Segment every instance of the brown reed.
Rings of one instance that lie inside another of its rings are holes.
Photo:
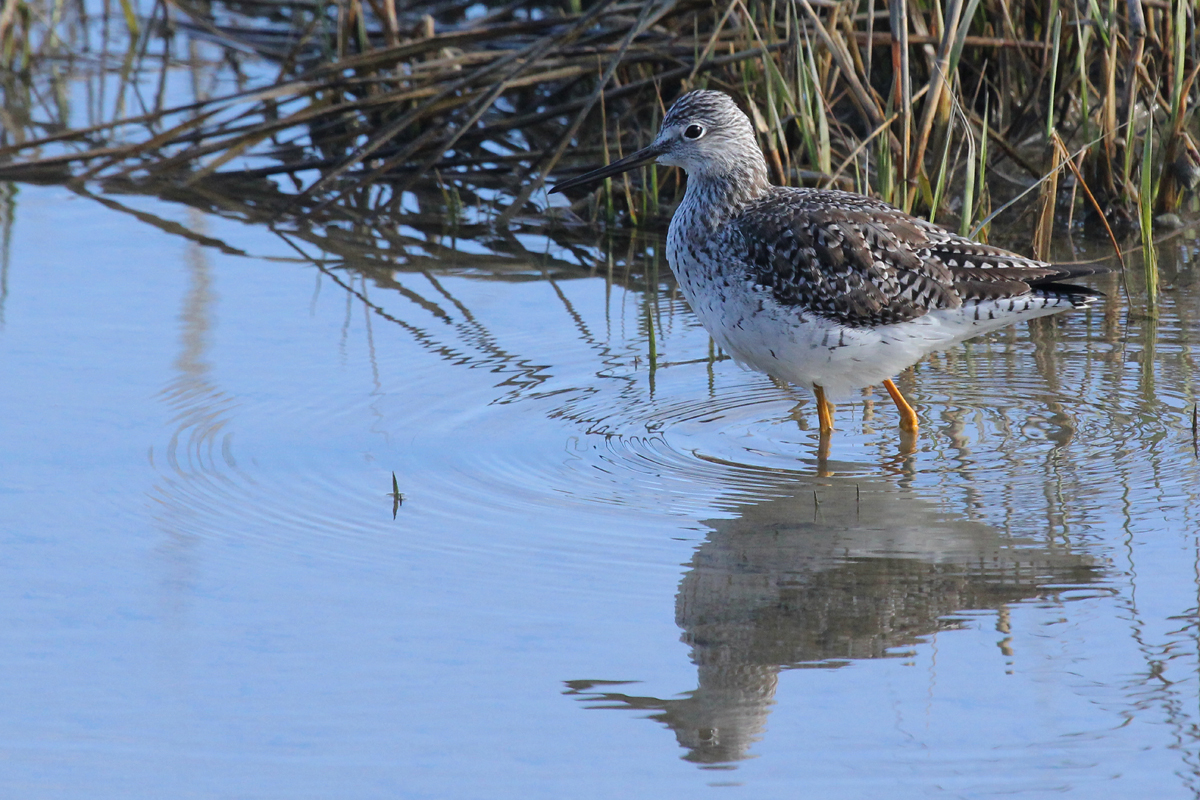
[[[390,0],[255,0],[251,3],[194,5],[186,0],[124,0],[89,68],[79,57],[96,37],[84,0],[0,0],[0,92],[0,177],[153,187],[211,185],[219,178],[287,180],[298,217],[343,211],[363,187],[386,185],[396,195],[435,179],[442,195],[499,223],[547,211],[541,188],[569,153],[606,158],[647,143],[673,95],[700,85],[732,91],[749,110],[779,182],[851,186],[931,217],[959,217],[961,228],[979,233],[997,189],[1009,196],[1039,184],[1036,249],[1048,250],[1060,191],[1102,212],[1108,224],[1152,228],[1154,214],[1178,209],[1200,179],[1194,121],[1200,67],[1193,0],[1107,0],[1068,4],[1004,0],[673,0],[542,3],[520,0],[488,5],[483,15],[468,15],[463,0],[395,4]],[[637,225],[660,224],[679,189],[681,176],[649,170],[577,201],[575,208]],[[240,88],[172,102],[166,89],[185,60],[172,47],[181,34],[254,64],[256,78]],[[85,80],[118,79],[106,112],[85,119],[61,99],[64,62]],[[110,48],[112,29],[123,29],[126,49]],[[1077,154],[1076,168],[1064,173],[1063,148]]]

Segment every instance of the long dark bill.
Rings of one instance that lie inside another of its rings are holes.
[[[654,160],[666,150],[666,144],[661,145],[653,145],[633,153],[606,166],[594,169],[576,177],[559,183],[549,190],[550,194],[579,186],[589,184],[607,177],[625,172]]]

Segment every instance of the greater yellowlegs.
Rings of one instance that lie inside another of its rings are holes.
[[[685,169],[688,177],[685,194],[670,223],[666,257],[690,306],[716,343],[740,364],[812,390],[816,394],[821,435],[826,438],[834,425],[832,399],[875,384],[883,384],[900,412],[902,431],[915,434],[919,420],[891,378],[927,353],[1021,320],[1084,306],[1102,295],[1085,287],[1061,284],[1060,280],[1101,271],[1095,267],[1061,266],[1034,260],[962,237],[875,199],[844,191],[778,187],[769,183],[766,163],[749,120],[726,93],[699,89],[682,95],[670,108],[654,141],[647,147],[617,161],[555,185],[555,192],[587,184],[652,161]]]

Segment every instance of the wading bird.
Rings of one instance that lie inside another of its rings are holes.
[[[844,191],[771,186],[766,163],[749,120],[726,93],[701,89],[683,94],[670,108],[654,141],[647,147],[613,163],[557,184],[551,191],[560,192],[653,162],[686,170],[686,193],[670,221],[666,257],[691,308],[717,344],[740,364],[815,392],[822,440],[834,429],[831,399],[882,383],[899,410],[901,431],[916,434],[919,419],[891,378],[930,352],[1016,322],[1091,304],[1101,293],[1059,281],[1104,270],[1095,266],[1060,266],[1034,260],[962,237],[875,199]]]

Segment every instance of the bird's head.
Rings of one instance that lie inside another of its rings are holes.
[[[624,172],[650,162],[682,168],[694,179],[748,174],[765,181],[765,164],[750,121],[726,93],[709,90],[695,90],[682,95],[671,106],[655,139],[649,146],[611,164],[557,184],[551,191],[557,192]]]

